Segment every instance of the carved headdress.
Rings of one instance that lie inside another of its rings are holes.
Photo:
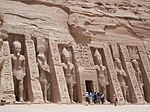
[[[21,47],[21,43],[17,40],[16,39],[13,43],[13,47]]]
[[[62,52],[60,53],[66,58],[70,58],[70,54],[66,48],[63,48]]]
[[[102,57],[98,50],[96,48],[94,55],[94,57],[98,58],[98,59],[102,60]]]
[[[45,39],[42,39],[41,44],[37,46],[37,48],[38,52],[42,51],[45,52],[46,50],[45,43]]]

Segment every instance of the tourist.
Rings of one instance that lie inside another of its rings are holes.
[[[96,105],[97,101],[97,94],[98,93],[94,92],[94,102]]]
[[[100,93],[98,91],[97,96],[97,103],[100,103]]]
[[[92,102],[92,92],[89,92],[89,93],[90,105]]]
[[[117,98],[115,94],[113,96],[113,101],[115,106],[117,106],[118,99]]]
[[[86,99],[86,102],[90,103],[89,96],[88,92],[87,91],[85,95]]]
[[[103,92],[101,92],[101,96],[100,96],[102,104],[104,104],[105,96]]]

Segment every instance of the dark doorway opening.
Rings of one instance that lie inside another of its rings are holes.
[[[86,91],[88,92],[92,92],[93,94],[94,90],[93,85],[93,81],[88,81],[90,80],[86,81],[88,80],[85,81],[86,85]]]

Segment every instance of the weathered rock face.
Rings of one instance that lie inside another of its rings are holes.
[[[119,102],[122,103],[130,102],[135,103],[139,103],[150,102],[150,77],[150,49],[149,45],[150,39],[150,5],[149,0],[31,0],[0,0],[0,23],[1,37],[3,40],[3,44],[0,50],[0,59],[4,62],[0,77],[0,87],[2,87],[3,93],[3,97],[5,97],[7,102],[13,102],[19,99],[20,83],[16,82],[13,71],[17,64],[14,57],[12,61],[9,53],[13,53],[12,45],[14,41],[18,40],[22,46],[20,53],[25,56],[25,65],[24,70],[26,75],[23,79],[21,84],[23,84],[23,100],[28,101],[28,100],[36,103],[43,102],[43,95],[45,101],[59,102],[66,103],[76,101],[76,102],[85,102],[85,92],[97,92],[101,91],[107,94],[106,100],[113,103],[113,95],[117,96]],[[101,63],[103,67],[101,67],[95,59],[94,54],[96,51],[100,53],[101,57]],[[65,48],[69,55],[65,60],[62,52]],[[98,81],[103,81],[104,75],[108,81],[103,83],[109,83],[104,86]],[[38,50],[38,46],[45,46],[44,53],[42,48]],[[45,63],[40,63],[41,66],[37,65],[37,60]],[[38,57],[39,52],[45,57]],[[120,60],[119,65],[116,66],[117,60]],[[106,67],[106,71],[102,68]],[[103,90],[104,87],[107,91]],[[132,62],[137,62],[136,64]]]

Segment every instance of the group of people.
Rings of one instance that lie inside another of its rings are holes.
[[[90,92],[86,92],[86,96],[85,94],[86,98],[86,102],[90,103],[89,104],[93,103],[97,104],[95,103],[100,103],[104,104],[105,98],[105,94],[102,92],[92,92],[94,93]]]

